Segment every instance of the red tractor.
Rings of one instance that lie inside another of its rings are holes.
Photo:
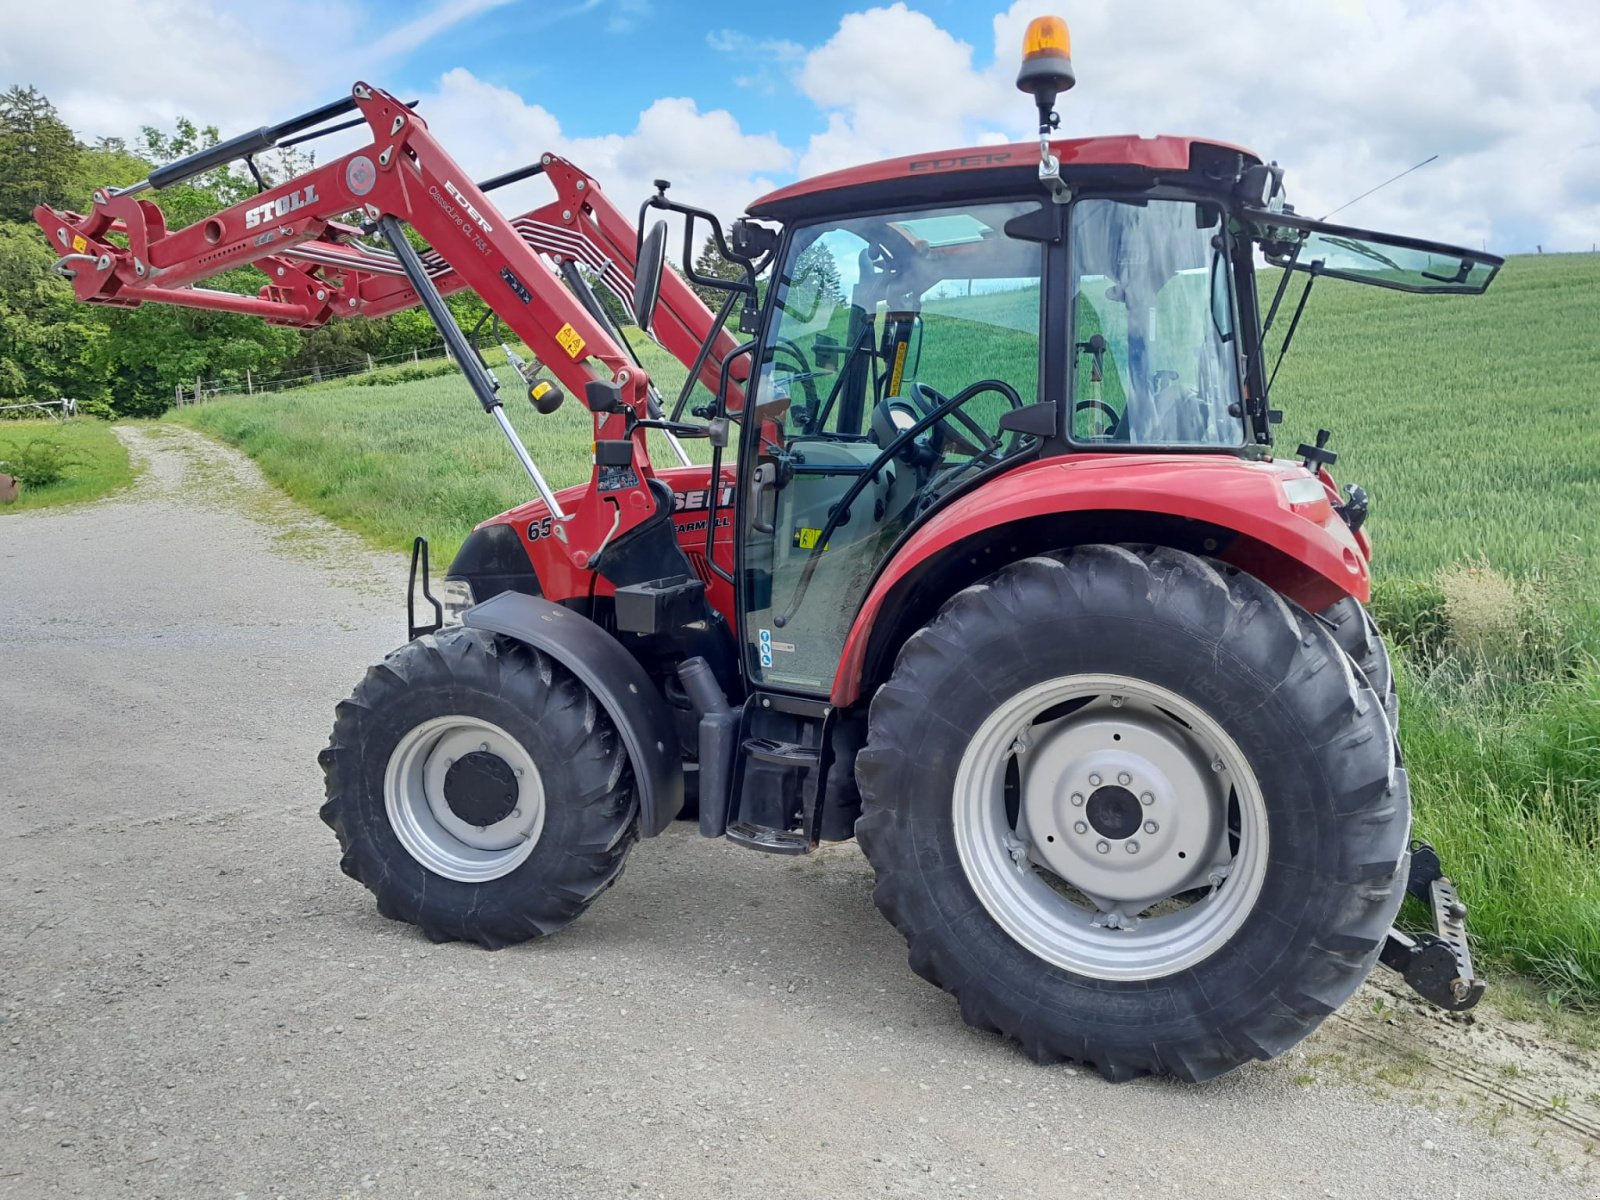
[[[1291,307],[1286,346],[1306,298],[1283,304],[1291,280],[1327,276],[1413,292],[1481,293],[1502,263],[1495,255],[1310,221],[1284,203],[1281,169],[1238,147],[1187,137],[1058,139],[1055,97],[1073,84],[1065,24],[1048,17],[1031,25],[1019,85],[1038,103],[1039,142],[897,158],[791,185],[756,201],[732,227],[657,190],[641,208],[677,214],[686,276],[727,296],[714,315],[664,262],[666,224],[641,235],[589,176],[557,157],[473,184],[404,103],[364,83],[339,102],[165,166],[135,187],[97,193],[91,214],[37,212],[81,300],[119,305],[161,302],[249,313],[296,327],[423,305],[528,473],[538,498],[477,527],[433,598],[422,539],[413,554],[411,635],[342,701],[322,766],[344,870],[374,891],[380,911],[439,939],[501,947],[561,930],[617,880],[635,840],[662,834],[694,795],[701,834],[782,855],[855,836],[877,875],[876,903],[907,939],[912,969],[957,997],[967,1022],[1014,1038],[1035,1061],[1081,1060],[1114,1080],[1163,1071],[1196,1081],[1286,1051],[1349,997],[1381,958],[1437,1004],[1465,1009],[1478,999],[1460,904],[1431,849],[1413,842],[1389,662],[1368,615],[1367,496],[1335,485],[1325,432],[1290,458],[1275,454],[1266,332]],[[594,467],[587,484],[553,492],[503,413],[498,381],[441,298],[470,287],[538,361],[521,364],[532,402],[546,412],[570,391],[593,413]],[[180,231],[142,194],[279,144],[354,111],[372,143]],[[599,301],[601,287],[689,368],[683,392],[668,405]],[[542,172],[556,200],[509,220],[486,193]],[[1437,932],[1409,937],[1390,928],[1407,889],[1434,905]],[[251,263],[269,278],[256,297],[195,287],[208,276]],[[699,279],[690,252],[704,229],[741,278]],[[648,431],[667,435],[680,465],[652,464]],[[1258,294],[1262,258],[1282,279]],[[417,624],[418,592],[437,615]]]

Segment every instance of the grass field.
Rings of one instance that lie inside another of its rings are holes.
[[[1484,298],[1412,297],[1330,281],[1317,285],[1273,398],[1287,413],[1278,444],[1288,451],[1322,425],[1333,430],[1339,478],[1363,483],[1371,493],[1378,585],[1374,606],[1399,657],[1404,747],[1412,781],[1418,833],[1439,845],[1468,902],[1480,951],[1496,968],[1514,967],[1542,981],[1553,1001],[1581,1008],[1600,1004],[1600,609],[1592,595],[1600,548],[1600,257],[1513,259]],[[529,484],[459,378],[443,377],[383,387],[333,387],[203,405],[172,416],[245,449],[291,494],[387,548],[403,549],[416,532],[430,535],[443,562],[476,521],[528,498]],[[554,484],[578,483],[587,473],[587,419],[575,401],[543,419],[522,403],[507,409]],[[646,363],[670,389],[681,381],[682,370],[657,352]]]
[[[61,422],[49,420],[0,421],[0,462],[37,457],[42,453],[52,453],[51,447],[59,447],[64,457],[64,471],[59,481],[45,486],[23,488],[16,502],[0,506],[0,516],[9,513],[95,499],[128,484],[134,475],[126,449],[106,422],[84,417]]]
[[[408,549],[416,534],[429,536],[434,562],[448,563],[469,531],[482,520],[530,498],[533,489],[495,423],[482,412],[463,379],[455,373],[385,386],[315,386],[258,398],[234,398],[173,411],[168,417],[238,446],[260,462],[267,475],[296,498],[386,549]],[[573,396],[552,415],[542,416],[521,398],[520,382],[514,371],[498,365],[506,412],[553,487],[580,483],[589,476],[591,425],[587,411]],[[647,343],[642,353],[653,375],[673,397],[686,372],[675,360]],[[657,464],[674,462],[664,444],[652,445]]]

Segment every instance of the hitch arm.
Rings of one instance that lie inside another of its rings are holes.
[[[1441,860],[1432,846],[1421,841],[1412,843],[1410,872],[1407,892],[1431,905],[1436,931],[1412,936],[1391,928],[1380,952],[1380,963],[1399,974],[1423,998],[1448,1011],[1465,1011],[1477,1005],[1487,986],[1474,972],[1465,924],[1467,911],[1450,879],[1443,874]]]

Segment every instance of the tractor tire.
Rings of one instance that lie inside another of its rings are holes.
[[[1354,597],[1347,597],[1318,614],[1330,626],[1336,641],[1366,678],[1373,691],[1380,697],[1392,730],[1398,740],[1398,693],[1388,652],[1374,621],[1366,609]]]
[[[371,668],[348,700],[338,704],[330,743],[321,755],[327,798],[320,815],[339,837],[342,869],[373,892],[383,916],[417,925],[432,941],[465,940],[492,950],[553,933],[570,923],[619,878],[638,831],[638,805],[629,764],[613,724],[588,689],[549,657],[520,644],[474,630],[456,628],[418,638]]]
[[[1240,570],[1167,548],[1098,545],[1020,561],[958,594],[902,647],[891,676],[871,701],[867,744],[856,764],[864,805],[856,835],[877,876],[874,901],[906,938],[913,970],[958,998],[967,1024],[1013,1038],[1035,1062],[1081,1061],[1113,1081],[1164,1072],[1195,1082],[1285,1052],[1350,997],[1371,970],[1405,891],[1410,802],[1377,699],[1320,622]]]

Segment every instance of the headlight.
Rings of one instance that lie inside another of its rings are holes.
[[[1298,507],[1327,501],[1327,492],[1320,479],[1313,477],[1297,477],[1282,481],[1281,486],[1285,496],[1291,506]]]
[[[438,596],[443,609],[443,621],[446,626],[461,624],[462,614],[476,603],[471,583],[464,579],[448,578],[443,583]]]

